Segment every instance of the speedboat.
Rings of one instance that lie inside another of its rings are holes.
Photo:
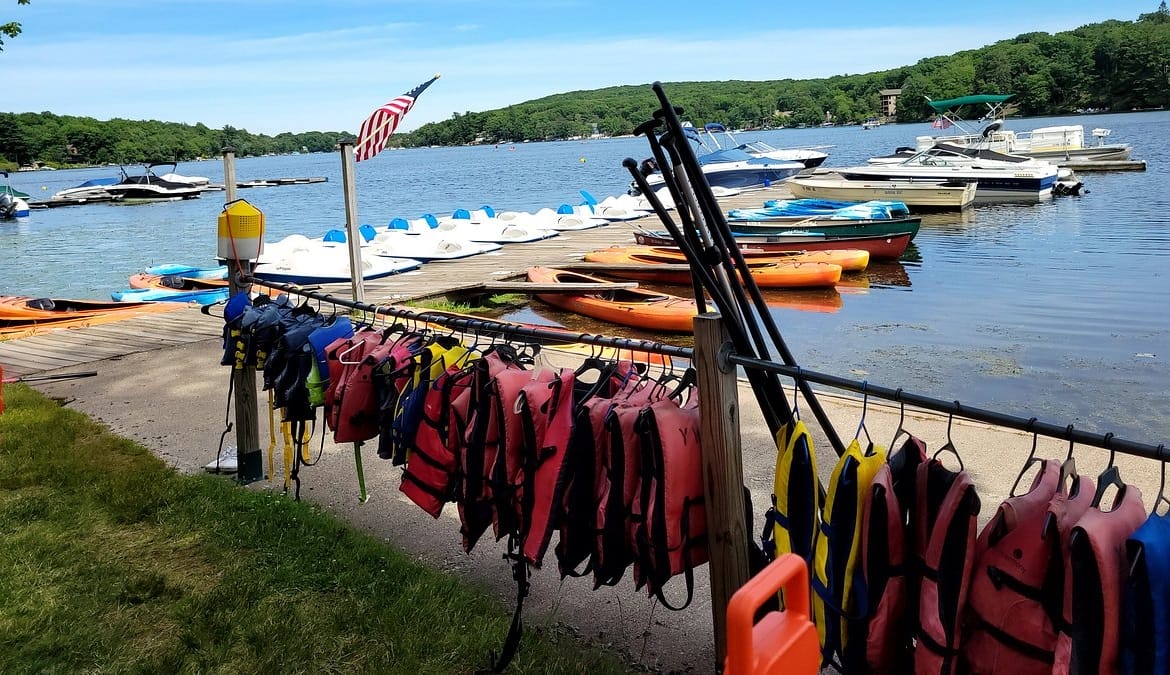
[[[946,129],[953,127],[961,132],[938,136],[926,135],[916,137],[916,146],[919,151],[940,143],[989,150],[1059,163],[1065,161],[1089,162],[1129,161],[1131,149],[1128,144],[1107,144],[1103,141],[1112,133],[1109,129],[1093,129],[1091,133],[1097,140],[1096,145],[1086,145],[1084,125],[1064,125],[1044,127],[1018,132],[1004,128],[1004,118],[1010,111],[1012,94],[980,94],[938,101],[928,100],[928,104],[939,114],[934,126]],[[980,130],[959,115],[968,106],[986,106],[986,111],[975,124],[987,123]]]
[[[48,205],[53,206],[53,202],[69,202],[69,204],[79,204],[90,201],[107,201],[118,198],[105,188],[118,182],[116,175],[108,175],[108,177],[100,178],[92,178],[72,187],[68,187],[54,193],[48,200]]]
[[[164,180],[153,172],[153,167],[163,165],[172,167],[174,163],[151,163],[143,165],[144,171],[143,175],[129,176],[124,167],[120,167],[121,181],[103,188],[109,193],[130,201],[171,201],[198,198],[202,192],[200,187],[187,183],[181,183]]]
[[[12,188],[8,181],[8,173],[0,170],[0,176],[5,180],[0,187],[0,220],[5,220],[29,217],[30,209],[27,201],[28,195]]]
[[[711,188],[727,191],[762,188],[783,181],[805,169],[805,164],[793,161],[781,161],[755,156],[737,148],[726,148],[702,155],[697,158],[704,177]],[[643,161],[641,171],[651,189],[657,192],[666,184],[654,161],[649,159]],[[636,183],[631,185],[630,194],[637,194],[638,190]]]
[[[1051,196],[1058,179],[1059,168],[1051,163],[995,153],[966,154],[963,148],[937,144],[926,150],[900,157],[874,157],[867,165],[837,168],[838,174],[849,180],[888,181],[927,180],[932,181],[977,182],[976,201],[1014,200],[1040,200]]]
[[[726,147],[734,147],[744,151],[753,156],[779,161],[792,162],[799,162],[807,168],[814,168],[819,166],[827,159],[828,154],[822,151],[831,147],[823,145],[793,148],[776,148],[762,141],[751,141],[741,144],[724,125],[717,123],[708,123],[703,126],[705,132],[713,150],[723,150],[723,145],[719,143],[716,133],[723,133],[729,142]]]

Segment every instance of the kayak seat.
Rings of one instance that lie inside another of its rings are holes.
[[[55,304],[53,300],[49,298],[37,298],[35,299],[31,299],[26,302],[26,306],[32,309],[45,310],[51,310],[55,309]]]

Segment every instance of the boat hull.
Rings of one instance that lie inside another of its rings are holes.
[[[744,255],[749,263],[762,264],[793,263],[826,263],[838,265],[846,272],[862,271],[867,267],[870,257],[868,252],[858,249],[843,249],[823,251],[797,251],[766,254],[759,252]],[[680,249],[673,247],[629,246],[614,246],[596,250],[585,254],[584,259],[588,262],[615,264],[642,264],[646,265],[683,264],[687,263],[687,259]]]
[[[872,235],[887,236],[909,232],[912,239],[920,229],[921,218],[880,219],[860,220],[808,218],[801,220],[780,220],[728,221],[728,225],[734,235],[812,235],[846,237]]]
[[[900,201],[914,211],[943,210],[961,210],[973,204],[977,190],[977,183],[932,183],[928,182],[851,180],[843,178],[819,177],[793,177],[786,183],[794,196],[798,198],[825,199],[862,202],[872,200]]]
[[[576,294],[564,293],[535,293],[536,297],[543,302],[568,311],[611,323],[657,332],[693,333],[693,319],[699,310],[694,300],[668,294],[651,292],[640,289],[616,289],[609,291]],[[534,267],[529,269],[527,275],[530,282],[543,284],[563,282],[601,283],[605,281],[592,276],[548,268]]]
[[[835,236],[783,235],[761,236],[736,236],[736,240],[742,251],[753,252],[821,251],[839,249],[859,249],[867,251],[870,255],[871,260],[898,260],[911,242],[911,233],[905,232],[890,235],[872,235],[852,237]],[[634,235],[636,243],[644,245],[669,247],[678,245],[668,233],[639,230]]]

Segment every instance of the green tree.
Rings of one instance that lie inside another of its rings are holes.
[[[15,21],[0,24],[0,36],[5,36],[12,38],[17,37],[22,31],[22,27],[20,23]],[[30,3],[30,0],[17,0],[17,5],[26,5]],[[4,39],[0,37],[0,51],[3,51]]]

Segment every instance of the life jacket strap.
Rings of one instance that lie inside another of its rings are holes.
[[[1042,589],[1021,581],[1000,568],[989,564],[986,569],[987,575],[997,590],[1005,587],[1024,597],[1041,603],[1046,599]]]
[[[509,537],[508,553],[504,554],[503,558],[512,560],[513,579],[517,582],[517,595],[516,604],[509,630],[501,651],[498,655],[493,652],[489,656],[491,672],[500,673],[506,669],[514,657],[521,641],[523,630],[522,614],[523,602],[529,591],[529,567],[523,556],[519,551],[515,537]]]
[[[1054,650],[1046,649],[1020,639],[992,624],[976,613],[973,613],[975,621],[979,628],[1001,644],[1018,653],[1036,661],[1048,664],[1054,663]]]

